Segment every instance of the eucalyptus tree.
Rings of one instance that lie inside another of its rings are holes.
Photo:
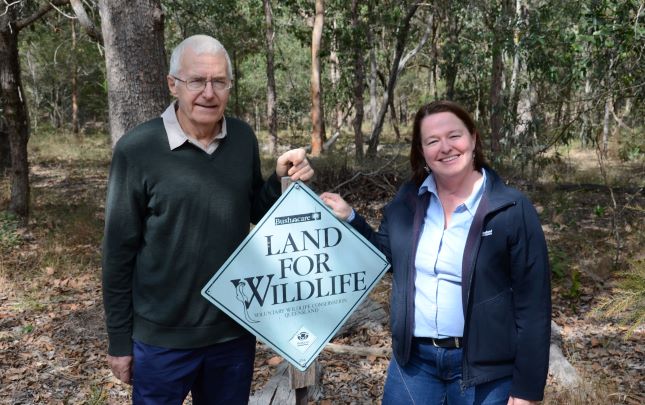
[[[324,0],[315,0],[315,9],[313,23],[311,45],[311,99],[312,103],[311,112],[312,127],[311,144],[311,155],[318,156],[322,151],[322,147],[325,140],[325,132],[324,109],[322,101],[321,70],[320,55],[320,51],[322,40],[322,32],[324,24]]]
[[[138,124],[159,115],[168,103],[169,97],[165,78],[167,74],[167,65],[164,44],[164,13],[158,0],[99,0],[99,8],[104,46],[108,88],[108,100],[110,112],[110,133],[114,144],[126,132]]]
[[[522,60],[515,77],[512,71],[506,77],[517,78],[515,95],[509,91],[510,103],[508,122],[515,123],[511,151],[524,162],[534,160],[534,156],[558,144],[567,143],[577,136],[583,144],[600,142],[604,154],[611,137],[622,133],[633,134],[639,123],[632,120],[640,114],[631,107],[642,105],[644,68],[641,60],[643,47],[642,4],[637,1],[610,1],[600,2],[589,1],[547,1],[536,5],[531,2],[522,3],[523,9],[519,16],[520,26],[514,29],[520,36],[516,52]],[[518,107],[515,111],[513,97],[517,97]]]
[[[407,46],[412,25],[412,21],[419,8],[419,3],[415,2],[400,2],[393,10],[394,19],[396,22],[396,26],[393,36],[395,43],[394,51],[383,96],[374,128],[373,128],[368,141],[368,148],[366,153],[368,157],[373,158],[376,156],[386,112],[394,95],[394,90],[399,76],[404,69],[407,62],[420,51],[428,40],[432,25],[432,13],[426,10],[427,21],[421,25],[421,37],[415,47],[404,54]]]
[[[593,84],[585,86],[585,93],[594,101],[589,104],[589,124],[591,136],[597,135],[595,141],[599,143],[602,154],[607,155],[609,140],[612,134],[622,131],[631,132],[635,130],[624,122],[632,116],[639,117],[639,111],[632,111],[633,105],[642,112],[642,103],[645,92],[644,86],[645,68],[642,60],[644,47],[645,31],[642,23],[643,17],[643,2],[632,1],[613,1],[597,2],[591,1],[583,5],[577,24],[578,30],[576,37],[577,47],[580,51],[578,60],[584,63],[585,80]],[[633,123],[642,127],[642,120]]]
[[[80,29],[77,19],[66,13],[50,13],[42,18],[41,23],[32,25],[30,29],[22,32],[20,37],[19,48],[21,59],[21,72],[30,118],[30,123],[33,131],[38,131],[42,124],[55,128],[71,128],[74,133],[77,127],[79,131],[90,121],[101,123],[107,122],[107,93],[105,89],[105,69],[101,47],[85,28]],[[98,11],[95,18],[98,22]]]
[[[355,156],[358,161],[362,161],[364,156],[363,145],[364,144],[362,128],[364,116],[365,69],[365,53],[364,51],[367,47],[364,38],[368,37],[364,34],[368,31],[366,15],[370,10],[366,1],[358,0],[352,0],[350,8],[351,33],[352,43],[352,54],[353,86],[353,102],[355,113],[353,121]]]
[[[338,58],[337,67],[340,79],[333,89],[332,100],[337,106],[345,105],[348,111],[343,112],[342,116],[348,116],[353,112],[351,123],[353,134],[355,157],[357,161],[362,161],[365,155],[364,146],[363,122],[365,117],[365,93],[367,88],[373,89],[370,93],[371,113],[375,119],[378,114],[376,106],[378,97],[376,93],[378,67],[377,66],[375,45],[373,39],[372,31],[377,28],[381,21],[377,3],[372,0],[353,0],[349,2],[337,0],[328,2],[328,9],[335,23],[326,37],[335,43],[335,52]],[[368,87],[368,65],[372,74],[373,79]]]
[[[270,0],[263,0],[266,28],[266,64],[267,86],[267,124],[269,135],[269,152],[275,155],[277,151],[278,133],[278,129],[276,97],[275,66],[274,60],[275,58],[275,36],[273,26],[273,12]]]
[[[505,103],[504,90],[504,81],[505,65],[504,54],[508,43],[511,14],[511,0],[494,0],[478,3],[481,8],[484,22],[489,31],[491,56],[491,71],[488,103],[489,113],[490,137],[490,148],[494,155],[500,152],[500,142],[504,135],[503,131]]]
[[[28,114],[21,76],[18,46],[18,37],[21,30],[37,21],[57,6],[65,5],[68,0],[53,0],[48,2],[42,2],[37,9],[33,3],[17,1],[4,4],[4,9],[0,10],[0,92],[3,117],[10,148],[11,167],[10,172],[11,193],[9,210],[21,218],[23,223],[27,223],[29,211],[29,169],[27,148],[30,132]]]

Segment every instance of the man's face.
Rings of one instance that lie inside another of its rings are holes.
[[[185,82],[179,81],[169,74],[167,78],[170,91],[178,100],[177,117],[184,132],[197,138],[212,136],[220,129],[221,121],[228,101],[229,89],[216,91],[208,82],[202,91],[189,90]],[[197,55],[191,49],[186,49],[183,54],[179,73],[177,77],[185,81],[199,79],[228,81],[226,57],[222,51],[216,55],[206,54]]]

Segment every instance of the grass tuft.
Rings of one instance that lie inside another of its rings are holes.
[[[620,324],[629,328],[625,337],[627,340],[638,329],[645,325],[645,259],[635,260],[629,270],[620,274],[611,295],[603,298],[591,314],[591,315],[604,319],[617,319]]]

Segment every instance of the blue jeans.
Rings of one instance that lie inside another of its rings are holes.
[[[238,339],[197,349],[170,349],[149,345],[138,341],[134,341],[133,354],[134,359],[133,374],[133,404],[168,405],[181,405],[190,391],[194,405],[228,404],[247,404],[253,375],[255,351],[255,337],[247,336]]]
[[[461,385],[462,379],[462,363],[463,353],[462,349],[447,349],[435,347],[431,344],[422,343],[413,339],[410,361],[403,368],[392,357],[388,370],[384,391],[382,405],[389,405],[419,404],[432,405],[506,405],[508,400],[511,386],[511,377],[505,378],[463,389]]]

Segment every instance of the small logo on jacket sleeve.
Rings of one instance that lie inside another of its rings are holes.
[[[491,230],[487,230],[483,232],[482,233],[482,237],[489,236],[491,236],[493,232],[492,229]]]

